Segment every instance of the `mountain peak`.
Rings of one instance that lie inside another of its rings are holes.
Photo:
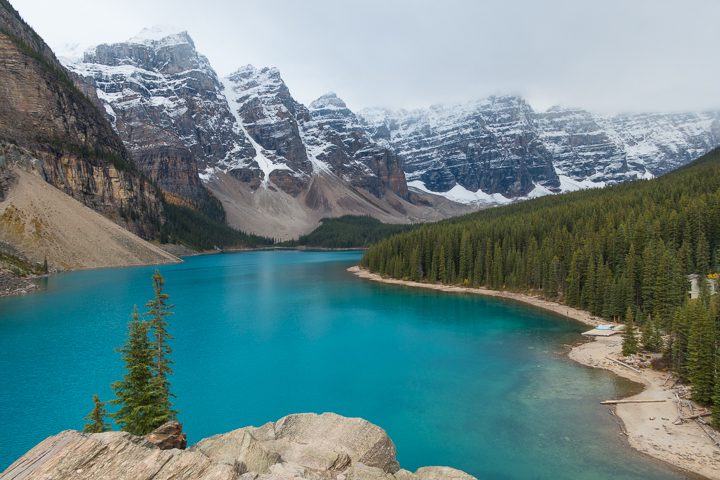
[[[317,99],[310,103],[310,109],[314,110],[325,109],[347,109],[347,106],[343,100],[338,97],[336,93],[332,92],[328,92]]]
[[[247,79],[256,78],[260,83],[269,81],[282,82],[282,80],[279,69],[276,67],[257,67],[251,64],[243,65],[226,77],[234,79],[242,78]]]
[[[188,32],[171,26],[158,25],[146,28],[128,40],[128,43],[146,45],[156,47],[163,47],[176,45],[189,44],[194,48],[194,43]]]

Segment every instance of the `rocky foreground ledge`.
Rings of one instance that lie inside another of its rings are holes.
[[[69,479],[185,480],[284,480],[289,479],[338,480],[476,480],[470,475],[450,467],[423,467],[414,472],[401,469],[396,459],[396,447],[384,430],[363,419],[343,417],[334,413],[290,415],[258,427],[246,427],[202,440],[187,450],[173,449],[163,450],[145,439],[122,432],[87,434],[69,430],[46,439],[16,461],[0,476],[2,480],[46,479],[61,480]]]

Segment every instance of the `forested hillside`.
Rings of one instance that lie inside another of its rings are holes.
[[[291,246],[302,246],[328,248],[353,248],[366,247],[391,235],[411,230],[416,226],[407,224],[387,224],[369,216],[346,215],[338,218],[327,218],[322,220],[320,226],[308,234],[300,236],[298,240],[286,243]]]
[[[362,264],[372,271],[398,278],[532,292],[609,319],[623,320],[628,315],[646,331],[657,330],[668,335],[659,347],[666,351],[678,372],[686,379],[703,378],[704,386],[696,399],[709,403],[714,383],[720,391],[720,382],[712,379],[717,348],[717,310],[707,296],[688,305],[688,274],[696,273],[702,276],[720,270],[720,150],[715,150],[690,165],[655,180],[639,181],[614,187],[543,198],[476,213],[388,238],[371,247],[363,257]]]

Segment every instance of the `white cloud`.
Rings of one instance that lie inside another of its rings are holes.
[[[371,0],[348,2],[333,0],[280,1],[192,0],[63,0],[14,0],[13,4],[55,50],[78,44],[82,46],[125,40],[149,25],[172,24],[187,30],[220,73],[227,73],[246,63],[278,66],[295,97],[306,103],[329,90],[336,91],[353,108],[377,105],[409,107],[471,99],[495,93],[520,93],[542,108],[556,103],[584,107],[600,112],[720,108],[720,89],[716,86],[720,70],[716,52],[720,37],[716,23],[720,15],[720,3],[716,0],[605,0],[485,1]]]

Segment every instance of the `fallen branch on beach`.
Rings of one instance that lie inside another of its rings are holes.
[[[720,447],[720,441],[718,441],[714,435],[707,429],[707,425],[703,419],[701,418],[695,418],[695,422],[699,425],[702,430],[717,447]]]
[[[626,363],[608,356],[606,356],[606,358],[625,367],[634,371],[639,374],[643,373],[638,369]]]
[[[631,403],[655,403],[666,402],[666,399],[622,399],[618,400],[607,400],[599,402],[604,405],[626,404]]]
[[[688,416],[681,417],[681,420],[692,420],[704,417],[707,417],[712,415],[712,413],[708,411],[704,411],[699,413]]]

